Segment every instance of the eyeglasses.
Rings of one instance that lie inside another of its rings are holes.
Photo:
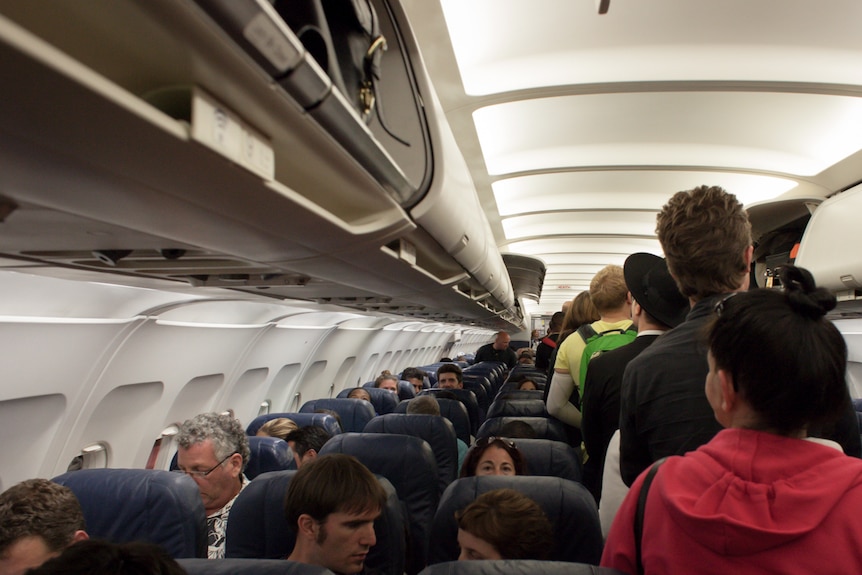
[[[723,297],[715,304],[714,308],[714,312],[717,316],[721,316],[725,310],[727,302],[740,293],[738,292],[733,292]]]
[[[180,469],[172,470],[176,473],[182,473],[190,476],[193,478],[202,478],[207,476],[229,459],[229,458],[238,453],[237,452],[233,452],[220,461],[213,467],[206,471],[193,471]]]
[[[494,436],[488,436],[490,437],[483,438],[477,441],[477,446],[483,446],[488,445],[495,442],[500,442],[512,449],[517,449],[515,442],[507,438]]]

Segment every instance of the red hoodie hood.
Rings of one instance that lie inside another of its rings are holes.
[[[741,429],[725,429],[708,444],[683,458],[671,458],[660,469],[661,480],[654,485],[667,506],[670,517],[683,531],[699,534],[698,540],[715,552],[724,555],[748,555],[782,545],[817,528],[849,489],[862,484],[862,471],[859,466],[849,465],[847,457],[835,449],[809,441],[783,437],[768,433]],[[685,474],[675,472],[685,459]]]

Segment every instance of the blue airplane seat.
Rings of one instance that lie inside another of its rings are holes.
[[[494,395],[504,381],[506,376],[509,371],[506,363],[491,361],[483,361],[485,362],[476,363],[465,369],[465,373],[485,375],[488,379],[491,388],[490,393]]]
[[[599,565],[603,548],[603,539],[596,504],[588,490],[579,483],[556,477],[514,476],[481,476],[458,479],[449,486],[441,499],[433,520],[431,544],[429,551],[429,564],[456,560],[460,554],[457,539],[458,526],[455,517],[455,512],[465,507],[486,491],[504,488],[511,488],[533,499],[543,510],[552,524],[555,541],[550,556],[550,560]]]
[[[306,413],[288,412],[286,413],[272,413],[261,415],[252,420],[247,427],[246,432],[248,436],[254,436],[263,424],[267,421],[278,418],[287,418],[292,420],[297,426],[302,427],[313,425],[321,427],[332,435],[340,434],[342,431],[341,427],[336,418],[330,414],[320,413]]]
[[[499,400],[520,399],[536,399],[543,400],[543,390],[507,390],[505,385],[500,391],[495,398],[495,401]]]
[[[183,474],[160,470],[134,469],[84,469],[59,475],[52,481],[71,488],[81,504],[88,534],[92,537],[115,542],[145,541],[159,544],[174,558],[207,557],[206,517],[199,489],[194,480]]]
[[[298,562],[279,559],[253,559],[226,558],[222,559],[179,559],[178,562],[188,575],[333,575],[331,571],[323,567]]]
[[[470,422],[470,434],[475,436],[479,426],[482,422],[479,405],[475,394],[472,390],[466,389],[451,389],[431,388],[420,393],[420,395],[430,394],[439,395],[437,394],[448,392],[453,394],[457,400],[461,402],[466,407]]]
[[[404,380],[400,380],[398,384],[398,396],[400,401],[403,401],[415,398],[416,394],[415,390],[412,384],[408,381]]]
[[[535,430],[537,438],[550,439],[556,441],[568,442],[567,433],[561,421],[551,417],[521,417],[503,416],[490,418],[485,421],[479,429],[476,435],[477,439],[485,437],[501,435],[500,431],[503,426],[510,421],[519,420],[528,424]]]
[[[453,425],[445,418],[432,415],[420,414],[408,414],[394,413],[376,417],[366,425],[364,433],[383,433],[409,435],[420,438],[427,442],[431,448],[437,462],[439,490],[441,496],[445,488],[458,476],[458,455],[457,438]]]
[[[558,477],[582,483],[582,468],[581,459],[578,451],[565,442],[543,439],[514,438],[512,440],[524,456],[528,474],[534,476],[545,476]]]
[[[289,555],[295,545],[296,531],[286,520],[284,504],[288,486],[296,471],[266,472],[253,481],[240,493],[232,507],[226,533],[225,553],[227,558],[264,559],[284,559]],[[370,551],[366,561],[368,568],[390,575],[402,575],[404,568],[404,557],[406,553],[405,524],[401,502],[393,485],[385,478],[379,475],[377,477],[387,494],[387,504],[380,517],[375,523],[376,544]]]
[[[291,450],[286,441],[279,438],[249,436],[250,457],[244,473],[249,480],[253,479],[262,473],[285,470],[295,468],[295,461]]]
[[[424,440],[412,436],[378,433],[346,433],[332,438],[322,449],[320,454],[333,453],[344,453],[354,456],[374,473],[386,477],[395,488],[406,510],[409,538],[406,571],[409,575],[415,575],[425,566],[430,534],[430,525],[440,498],[437,482],[433,480],[437,475],[437,464],[430,446]]]
[[[540,397],[533,399],[499,399],[494,401],[489,408],[487,418],[508,416],[515,417],[548,417],[546,406],[544,401]]]
[[[300,409],[300,413],[310,413],[320,409],[326,409],[338,413],[341,419],[341,426],[344,432],[361,432],[369,421],[376,416],[374,407],[368,402],[360,399],[340,398],[326,398],[307,401]],[[392,393],[381,390],[385,393]]]
[[[441,415],[452,423],[456,434],[457,438],[462,440],[465,444],[469,445],[471,441],[470,419],[465,406],[462,402],[452,399],[438,397],[437,400],[441,411]],[[402,401],[396,408],[395,413],[406,413],[408,407],[409,401]]]
[[[369,394],[371,399],[371,403],[376,414],[381,415],[394,412],[399,402],[398,396],[390,391],[374,387],[374,382],[368,382],[362,386]],[[340,399],[347,398],[348,394],[355,388],[347,388],[339,392],[335,399]]]
[[[626,575],[619,570],[588,564],[563,562],[528,560],[483,560],[481,561],[454,561],[434,564],[427,567],[420,575],[534,575],[540,573],[546,575]]]

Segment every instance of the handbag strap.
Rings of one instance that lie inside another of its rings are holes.
[[[634,522],[637,572],[640,575],[644,573],[642,561],[642,544],[644,515],[649,489],[659,467],[668,458],[661,458],[652,464],[641,486],[636,509],[636,513]]]

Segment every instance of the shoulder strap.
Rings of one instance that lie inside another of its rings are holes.
[[[580,335],[584,342],[588,342],[590,338],[598,335],[594,328],[588,323],[582,325],[577,329],[577,333]]]
[[[643,527],[645,507],[647,500],[649,488],[657,472],[659,467],[667,458],[661,458],[654,463],[650,468],[642,484],[638,498],[634,523],[635,536],[636,558],[637,574],[640,575],[644,573],[642,562],[642,545]]]
[[[540,342],[553,349],[557,348],[557,342],[553,339],[548,336],[545,336]]]

